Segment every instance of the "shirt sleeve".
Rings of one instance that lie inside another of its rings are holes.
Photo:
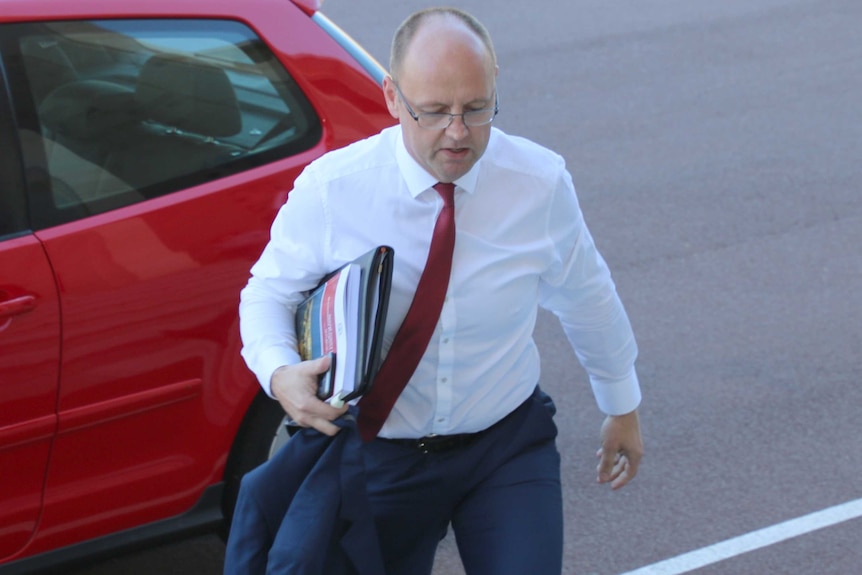
[[[273,372],[281,366],[298,363],[302,360],[298,354],[294,320],[296,307],[304,297],[304,292],[316,285],[325,267],[322,257],[326,233],[326,221],[322,192],[309,174],[303,173],[296,181],[287,201],[280,209],[271,227],[270,239],[257,262],[252,266],[250,279],[241,292],[239,305],[240,331],[243,345],[241,353],[247,365],[255,375],[266,393],[272,397],[270,382]]]
[[[608,415],[620,415],[633,411],[640,404],[641,394],[635,366],[637,347],[631,326],[606,263],[598,251],[580,210],[571,177],[567,170],[562,169],[549,207],[547,229],[553,255],[549,268],[543,276],[540,285],[540,304],[559,318],[563,329],[581,364],[587,372],[599,409]]]

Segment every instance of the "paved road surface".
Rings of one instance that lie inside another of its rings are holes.
[[[587,221],[612,270],[640,340],[639,368],[646,397],[641,411],[648,453],[637,481],[617,494],[595,484],[593,455],[600,421],[583,376],[551,318],[542,315],[537,331],[544,357],[543,385],[557,398],[564,470],[566,523],[565,574],[619,574],[862,498],[859,408],[862,403],[862,110],[862,4],[857,0],[652,0],[589,0],[518,2],[495,0],[453,1],[480,16],[496,38],[500,64],[501,128],[530,137],[563,153],[573,173]],[[862,521],[854,518],[692,571],[704,575],[791,574],[842,575],[860,572]],[[74,575],[158,573],[219,574],[223,545],[211,536],[97,564]],[[325,11],[385,63],[391,31],[411,11],[426,4],[410,0],[326,0]],[[435,574],[463,574],[450,539],[442,546]]]

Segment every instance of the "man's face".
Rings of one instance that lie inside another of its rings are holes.
[[[464,29],[445,22],[428,24],[417,32],[406,54],[398,79],[399,95],[392,79],[387,77],[384,82],[384,92],[390,113],[401,122],[406,149],[414,159],[441,182],[452,182],[468,172],[485,151],[490,136],[491,124],[467,127],[460,116],[454,118],[446,129],[427,129],[420,126],[409,113],[405,100],[416,114],[427,113],[443,113],[456,114],[494,107],[496,70],[482,42]]]

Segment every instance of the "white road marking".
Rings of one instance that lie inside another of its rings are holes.
[[[717,543],[713,545],[679,555],[620,575],[679,575],[705,566],[827,527],[862,516],[862,498],[816,512]]]

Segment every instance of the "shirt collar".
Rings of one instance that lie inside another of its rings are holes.
[[[426,171],[410,154],[407,150],[403,138],[403,133],[399,127],[396,139],[396,159],[399,169],[412,197],[416,198],[423,192],[430,189],[437,183],[437,179]],[[468,173],[459,178],[454,182],[458,188],[472,194],[476,190],[481,159],[471,169]]]

